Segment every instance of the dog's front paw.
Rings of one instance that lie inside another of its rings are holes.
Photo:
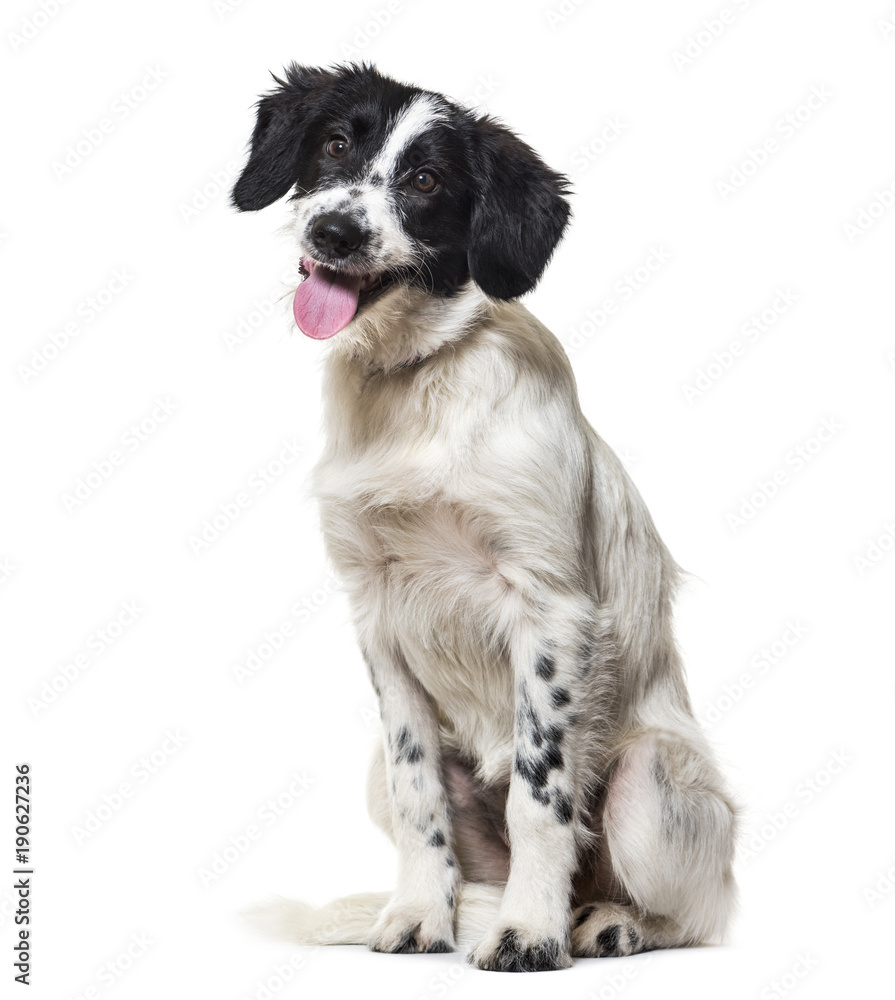
[[[387,906],[380,915],[372,931],[368,946],[372,951],[392,953],[441,953],[454,951],[454,937],[451,911],[445,907],[439,910],[433,907],[427,908],[418,904],[397,902]]]
[[[517,972],[532,972],[556,970],[571,967],[572,961],[566,943],[557,937],[542,936],[518,927],[498,927],[475,947],[468,957],[469,962],[480,969],[488,971]]]

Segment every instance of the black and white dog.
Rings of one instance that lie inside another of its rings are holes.
[[[513,133],[437,94],[397,82],[364,65],[319,69],[293,65],[259,103],[249,159],[232,193],[239,210],[260,210],[291,192],[292,232],[303,278],[293,298],[296,323],[309,338],[329,339],[325,381],[326,447],[314,475],[328,551],[350,598],[362,652],[379,700],[384,734],[368,779],[371,816],[392,836],[400,856],[394,893],[352,897],[316,911],[296,903],[285,914],[295,939],[309,943],[366,943],[377,952],[446,951],[469,941],[471,963],[485,970],[521,971],[566,968],[574,956],[620,955],[719,939],[736,896],[731,869],[736,813],[691,708],[671,627],[671,605],[679,574],[632,482],[581,413],[572,370],[559,342],[515,299],[535,287],[569,219],[565,181]]]

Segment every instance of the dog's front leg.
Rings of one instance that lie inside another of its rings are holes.
[[[453,950],[455,900],[459,874],[451,846],[451,824],[443,782],[437,721],[432,703],[397,651],[384,648],[367,652],[367,661],[379,702],[385,741],[385,767],[393,834],[398,852],[398,885],[373,929],[369,943],[371,950],[386,952],[445,952]]]
[[[510,640],[510,655],[515,678],[515,714],[513,744],[513,766],[507,802],[507,824],[511,850],[510,874],[497,921],[469,957],[471,963],[485,970],[522,972],[564,968],[572,965],[569,949],[571,883],[577,860],[576,830],[585,743],[581,736],[587,710],[583,696],[593,643],[578,614],[565,615],[556,607],[548,622],[519,624]]]

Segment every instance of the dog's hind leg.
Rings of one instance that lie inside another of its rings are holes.
[[[602,817],[603,839],[600,849],[607,852],[615,883],[632,905],[622,907],[599,903],[578,911],[572,934],[572,950],[575,955],[627,954],[652,948],[691,945],[719,940],[723,934],[734,904],[735,889],[731,868],[735,836],[735,812],[707,750],[698,737],[657,728],[646,728],[630,733],[611,776]]]

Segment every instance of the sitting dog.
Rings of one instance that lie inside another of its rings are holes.
[[[308,337],[328,341],[325,380],[326,445],[313,477],[329,554],[349,597],[360,645],[380,706],[383,734],[369,777],[370,811],[398,848],[398,882],[393,894],[354,896],[318,911],[297,904],[288,917],[297,941],[364,944],[381,952],[444,952],[473,937],[469,961],[484,970],[535,971],[568,967],[574,956],[616,956],[719,939],[736,897],[731,870],[737,815],[691,707],[672,631],[672,601],[680,574],[624,468],[583,417],[570,364],[558,340],[516,300],[536,285],[569,220],[566,181],[510,130],[435,93],[400,83],[363,64],[311,69],[293,64],[259,102],[248,161],[232,192],[238,210],[260,210],[291,192],[291,228],[303,276],[292,302],[296,323]]]

